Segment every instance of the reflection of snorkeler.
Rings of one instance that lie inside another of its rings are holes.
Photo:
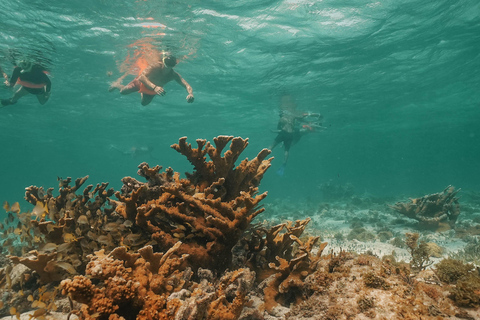
[[[149,146],[145,146],[137,147],[134,146],[127,150],[123,150],[115,145],[111,144],[108,149],[119,151],[118,152],[124,155],[130,155],[131,157],[148,156],[152,158],[156,158],[150,153],[153,151],[153,148]]]
[[[17,83],[20,86],[10,99],[2,99],[0,103],[4,106],[15,104],[20,98],[28,94],[32,94],[36,95],[39,102],[42,105],[46,103],[50,97],[51,83],[49,77],[45,74],[46,70],[41,66],[30,61],[22,60],[18,64],[14,69],[10,81],[4,71],[0,67],[0,71],[5,79],[5,85],[10,88],[14,87]]]
[[[290,147],[299,141],[301,137],[309,133],[315,132],[319,129],[323,129],[321,122],[323,116],[316,113],[307,113],[296,115],[289,111],[284,110],[280,112],[280,118],[277,126],[277,130],[271,130],[274,132],[278,133],[273,143],[269,149],[272,150],[283,141],[284,153],[284,161],[281,167],[277,170],[277,174],[283,175],[288,160]]]
[[[144,106],[148,105],[156,95],[164,96],[166,92],[163,87],[170,81],[174,80],[186,89],[188,93],[186,99],[188,103],[192,103],[194,99],[193,91],[190,85],[182,78],[180,74],[173,70],[173,68],[177,63],[175,56],[167,55],[162,60],[150,65],[135,79],[125,86],[121,84],[124,76],[113,82],[109,89],[110,92],[118,88],[123,96],[135,92],[141,92],[141,104]]]

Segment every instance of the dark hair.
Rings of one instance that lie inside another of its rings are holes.
[[[164,58],[164,62],[166,66],[170,67],[174,67],[176,65],[177,61],[175,57],[170,55],[171,56],[167,56]]]

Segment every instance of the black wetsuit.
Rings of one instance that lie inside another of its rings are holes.
[[[12,74],[10,81],[12,85],[16,83],[18,79],[24,82],[35,84],[43,84],[46,86],[42,88],[31,88],[27,86],[23,86],[29,93],[37,95],[42,94],[46,92],[50,92],[51,88],[51,82],[47,75],[46,75],[41,67],[34,65],[31,70],[32,71],[21,73],[21,67],[15,67]]]
[[[275,139],[275,143],[283,142],[284,147],[287,152],[293,143],[300,139],[296,137],[295,126],[296,118],[292,116],[282,116],[279,121],[277,128],[280,131]]]

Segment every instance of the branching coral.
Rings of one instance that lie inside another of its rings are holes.
[[[460,212],[460,205],[456,196],[460,189],[456,190],[453,186],[449,186],[442,192],[433,194],[414,199],[410,199],[410,202],[398,202],[394,205],[390,207],[396,211],[408,217],[416,220],[425,226],[440,230],[453,227]]]
[[[258,207],[261,200],[265,198],[266,193],[257,194],[261,178],[270,165],[271,159],[265,160],[270,151],[264,148],[253,160],[244,159],[236,168],[234,163],[248,144],[248,139],[234,138],[230,136],[221,136],[214,139],[216,148],[204,140],[197,140],[198,148],[194,149],[183,137],[173,148],[187,157],[195,166],[195,173],[186,175],[191,179],[179,179],[180,175],[169,168],[162,173],[160,165],[152,168],[145,163],[140,164],[138,174],[148,181],[143,183],[129,177],[123,178],[122,193],[107,188],[108,184],[90,185],[80,192],[88,177],[76,179],[72,185],[72,178],[59,179],[59,195],[54,197],[52,187],[46,191],[41,187],[30,186],[26,190],[25,199],[36,206],[32,214],[30,239],[35,235],[36,243],[40,246],[39,255],[54,253],[49,265],[61,265],[63,269],[83,273],[87,255],[102,248],[109,251],[118,246],[126,246],[132,250],[141,248],[148,242],[155,245],[155,251],[166,251],[181,240],[183,244],[178,251],[179,256],[188,252],[193,267],[201,266],[222,270],[228,267],[231,259],[231,250],[253,219],[265,209]],[[51,279],[61,280],[57,268],[50,268],[52,273]],[[43,266],[34,266],[35,260],[30,260],[29,267],[40,270]],[[50,278],[43,269],[41,277],[43,282]],[[222,155],[222,150],[231,142],[230,149]],[[13,261],[22,263],[28,261],[16,259],[12,256]],[[115,192],[118,201],[109,199]],[[212,161],[205,161],[207,153]]]
[[[93,255],[89,255],[90,261],[87,266],[86,276],[77,276],[75,278],[62,281],[62,293],[79,302],[84,303],[81,310],[82,316],[86,319],[108,319],[112,316],[128,319],[168,319],[164,313],[168,310],[167,296],[172,292],[180,290],[186,281],[177,281],[183,277],[183,273],[179,269],[186,257],[172,258],[173,253],[178,249],[181,243],[179,243],[164,254],[160,253],[152,254],[151,247],[145,247],[141,253],[127,253],[123,247],[118,247],[106,256],[102,250],[97,252]],[[101,281],[102,285],[94,285],[87,277]]]
[[[8,256],[14,264],[21,263],[38,273],[40,282],[44,284],[46,283],[58,281],[62,280],[66,271],[65,268],[70,271],[73,275],[76,271],[67,264],[61,262],[57,262],[55,259],[57,254],[55,253],[44,254],[40,254],[36,251],[31,252],[36,256],[36,259],[25,258],[21,258],[14,256]]]
[[[74,180],[74,186],[70,186],[71,179],[59,180],[59,196],[53,197],[53,187],[45,191],[40,187],[31,186],[26,188],[25,199],[35,206],[30,216],[34,219],[24,223],[24,226],[28,226],[29,234],[34,236],[34,241],[39,250],[33,252],[38,259],[22,258],[10,256],[11,260],[16,263],[22,263],[38,273],[40,282],[45,283],[59,281],[69,274],[82,273],[85,267],[86,256],[99,248],[112,249],[121,242],[120,231],[123,221],[117,221],[118,217],[113,216],[106,206],[109,196],[113,195],[113,189],[107,190],[108,183],[98,184],[95,188],[91,185],[87,186],[80,195],[76,194],[88,178],[88,176]],[[48,261],[44,260],[48,257]]]
[[[139,166],[139,175],[147,179],[147,183],[142,183],[132,178],[125,178],[121,193],[117,192],[116,212],[142,229],[142,233],[151,235],[150,240],[154,241],[159,251],[166,250],[180,240],[184,244],[178,249],[179,254],[188,253],[190,264],[194,267],[200,266],[220,270],[227,268],[231,260],[231,250],[254,218],[265,209],[257,207],[261,201],[266,197],[266,193],[258,194],[258,186],[263,175],[270,165],[271,159],[265,160],[270,151],[264,148],[253,160],[244,159],[236,168],[234,163],[248,144],[248,139],[234,138],[230,136],[220,136],[214,139],[215,147],[204,140],[197,140],[198,147],[194,148],[183,138],[171,147],[184,155],[196,167],[193,174],[186,173],[188,179],[180,179],[178,174],[168,169],[163,173],[159,173],[161,167],[150,168],[145,162]],[[230,141],[230,148],[222,155],[223,150]],[[206,155],[210,157],[211,161],[206,161]]]
[[[423,241],[418,244],[419,234],[417,233],[406,233],[406,244],[409,249],[412,259],[410,263],[412,270],[419,271],[424,270],[433,263],[430,259],[430,254],[428,248],[428,244]]]
[[[338,256],[320,257],[327,243],[318,244],[319,237],[301,237],[310,219],[279,224],[271,228],[261,227],[248,228],[254,218],[264,210],[259,206],[266,193],[258,194],[259,181],[270,165],[269,151],[264,149],[251,162],[247,159],[235,166],[236,161],[248,143],[245,139],[221,136],[212,145],[204,140],[197,140],[197,148],[193,148],[184,137],[172,147],[185,156],[195,167],[183,180],[172,168],[151,167],[146,163],[140,163],[137,174],[147,181],[143,182],[125,176],[121,191],[116,193],[105,184],[83,188],[87,178],[60,180],[59,196],[53,197],[53,189],[28,187],[25,198],[36,206],[32,212],[21,214],[15,205],[10,216],[21,220],[9,223],[7,233],[11,229],[23,241],[27,239],[29,252],[21,257],[8,256],[15,263],[21,263],[36,271],[37,277],[28,276],[28,285],[21,288],[27,307],[40,307],[36,314],[42,315],[51,309],[38,306],[43,297],[33,298],[39,292],[37,279],[53,288],[61,281],[62,294],[83,305],[71,304],[72,312],[87,320],[220,319],[263,319],[264,311],[286,310],[275,306],[293,307],[285,319],[297,319],[305,305],[312,317],[331,319],[343,317],[352,318],[360,312],[375,318],[377,310],[384,317],[412,319],[411,313],[418,317],[453,315],[454,310],[443,287],[425,282],[410,270],[372,257],[364,257],[342,251]],[[478,306],[478,275],[468,272],[468,276],[457,279],[456,287],[450,290],[450,297],[460,306]],[[419,248],[415,235],[407,241],[412,250]],[[12,286],[10,278],[6,278],[12,297],[21,285]],[[239,252],[237,265],[232,264],[232,247]],[[449,189],[451,203],[455,204],[454,191]],[[12,268],[0,270],[0,278]],[[53,290],[50,301],[56,298],[57,291]],[[421,268],[428,265],[419,259]],[[9,297],[9,303],[18,301]]]
[[[152,319],[238,319],[247,301],[247,296],[253,285],[255,278],[255,274],[247,269],[241,269],[224,274],[215,287],[208,283],[200,284],[189,280],[192,274],[188,269],[181,270],[187,255],[177,259],[174,255],[181,246],[180,241],[165,253],[153,253],[151,246],[144,247],[136,253],[127,253],[123,246],[117,248],[106,256],[103,250],[89,256],[90,260],[87,266],[86,276],[79,276],[62,281],[61,285],[63,293],[72,299],[84,304],[80,310],[81,316],[86,319]],[[95,279],[96,285],[93,284],[90,278]]]
[[[304,220],[298,220],[294,223],[290,221],[274,226],[269,229],[264,228],[260,225],[255,226],[249,230],[245,237],[241,240],[240,244],[246,252],[245,263],[257,273],[257,278],[260,282],[276,272],[274,268],[270,268],[268,264],[277,262],[277,257],[287,260],[294,258],[295,244],[297,244],[296,239],[302,235],[307,225],[311,221],[310,217]],[[326,243],[321,245],[326,246]]]
[[[271,250],[282,254],[274,257],[278,261],[279,265],[273,262],[269,263],[269,267],[274,270],[274,274],[266,280],[266,286],[263,291],[265,295],[265,309],[270,312],[279,304],[287,305],[291,303],[298,303],[304,299],[307,286],[305,282],[306,277],[315,272],[322,252],[328,243],[321,243],[315,256],[312,252],[313,247],[318,241],[320,237],[310,237],[304,242],[292,233],[298,232],[302,233],[309,220],[303,221],[297,221],[296,226],[301,228],[290,229],[289,231],[279,238],[278,229],[274,228],[274,232],[276,241],[271,241],[268,243],[275,244],[275,248],[285,248],[284,243],[291,241],[297,243],[298,249],[291,259],[287,253],[288,260],[282,257],[286,251]],[[290,243],[290,248],[292,247],[292,243]]]

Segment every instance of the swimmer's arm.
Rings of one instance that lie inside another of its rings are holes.
[[[49,78],[47,77],[49,76],[45,76],[46,90],[47,93],[50,93],[51,87],[51,82]]]
[[[148,88],[151,90],[155,90],[156,85],[152,82],[150,80],[148,77],[150,74],[152,70],[152,68],[153,67],[149,66],[142,72],[138,79],[140,81]]]
[[[4,71],[2,67],[0,65],[0,72],[2,75],[4,79],[4,84],[7,86],[9,86],[9,81],[8,76]]]
[[[188,93],[187,98],[186,98],[189,103],[193,102],[194,100],[193,90],[186,80],[179,74],[176,71],[174,75],[174,76],[177,83],[178,83],[185,88]]]
[[[21,70],[21,68],[17,67],[14,68],[14,69],[11,77],[7,84],[7,86],[12,87],[15,85],[19,77]]]
[[[166,92],[163,88],[163,87],[155,85],[152,81],[148,78],[152,70],[155,66],[153,67],[147,67],[138,78],[140,82],[142,82],[145,86],[151,90],[153,90],[157,95],[161,95],[162,96],[166,94]]]
[[[181,77],[181,75],[175,72],[175,78],[176,82],[180,84],[180,85],[184,87],[189,94],[193,95],[193,90],[186,80]]]

